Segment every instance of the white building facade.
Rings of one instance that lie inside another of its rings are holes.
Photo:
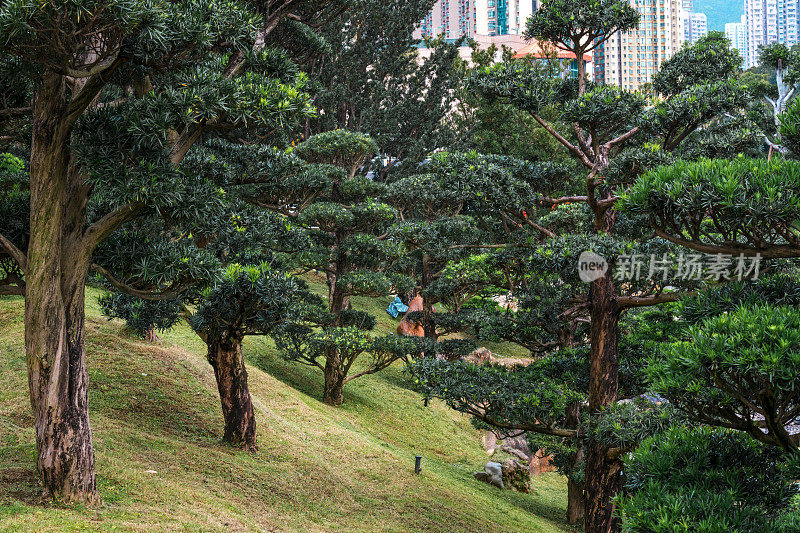
[[[447,39],[457,39],[463,36],[473,37],[477,35],[484,36],[516,35],[521,36],[525,31],[527,20],[536,9],[536,0],[437,0],[431,11],[421,22],[419,27],[415,33],[415,37],[437,37],[442,35]]]
[[[749,68],[759,63],[759,47],[776,42],[785,44],[790,47],[800,42],[800,21],[798,17],[800,1],[796,0],[745,0],[745,21],[746,43],[745,66]]]
[[[622,33],[618,32],[610,37],[595,53],[596,79],[609,84],[614,84],[629,90],[634,90],[651,81],[652,77],[666,60],[672,57],[681,47],[684,41],[684,0],[631,0],[631,4],[641,15],[638,30]]]
[[[707,16],[703,13],[697,13],[685,11],[683,13],[684,37],[684,41],[691,44],[708,34]]]
[[[747,69],[746,61],[747,47],[745,15],[742,15],[741,22],[729,23],[725,23],[725,34],[731,44],[731,48],[738,50],[743,59],[742,67]]]

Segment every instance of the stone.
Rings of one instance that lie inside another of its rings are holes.
[[[497,356],[485,347],[480,347],[472,352],[466,356],[466,361],[471,363],[476,364],[482,365],[486,363],[492,363],[497,360]]]
[[[484,431],[482,438],[482,446],[486,452],[490,456],[494,454],[498,447],[497,437],[493,432],[489,431]]]
[[[474,472],[474,477],[478,480],[494,486],[501,489],[505,488],[503,481],[503,466],[501,463],[493,462],[487,462],[483,472]]]
[[[502,478],[504,486],[522,493],[527,493],[531,492],[530,480],[530,476],[527,465],[523,465],[515,459],[509,458],[502,463]]]

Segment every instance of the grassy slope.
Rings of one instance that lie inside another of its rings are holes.
[[[530,495],[501,491],[475,481],[470,474],[488,460],[469,421],[436,401],[425,409],[417,394],[410,392],[400,365],[347,384],[344,407],[336,410],[319,402],[321,376],[315,370],[280,360],[269,341],[254,338],[244,347],[249,361],[250,385],[258,415],[260,452],[253,456],[221,445],[221,417],[211,368],[205,360],[202,343],[183,326],[165,335],[163,345],[149,345],[126,336],[120,324],[101,319],[96,306],[97,291],[90,290],[87,298],[90,399],[99,488],[105,504],[98,509],[39,506],[34,472],[35,452],[23,353],[22,300],[0,297],[0,530],[24,531],[106,530],[427,531],[557,531],[566,529],[561,517],[565,506],[565,482],[554,473],[535,478],[535,492]],[[380,312],[379,333],[391,330],[395,324],[382,311],[383,302],[357,299],[354,303]],[[423,474],[412,474],[413,456],[423,455]]]

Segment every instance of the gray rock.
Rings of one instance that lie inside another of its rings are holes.
[[[502,464],[495,462],[487,462],[483,472],[476,472],[473,474],[476,479],[494,486],[501,489],[505,488],[502,475]]]

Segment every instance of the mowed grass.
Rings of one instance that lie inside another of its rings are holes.
[[[42,505],[35,474],[35,448],[23,348],[23,302],[20,298],[0,297],[0,531],[361,531],[370,532],[413,531],[470,532],[503,531],[565,531],[566,486],[563,478],[553,473],[535,478],[533,494],[500,491],[471,477],[488,459],[469,420],[436,401],[425,407],[399,363],[381,373],[354,380],[345,387],[345,405],[337,409],[320,403],[322,375],[314,369],[282,360],[269,340],[254,337],[245,344],[250,387],[257,413],[260,451],[252,456],[221,444],[222,424],[213,372],[206,360],[204,345],[185,325],[163,335],[161,344],[150,344],[131,338],[118,321],[107,322],[99,313],[96,302],[99,292],[90,288],[87,295],[87,345],[90,382],[90,410],[102,507]],[[354,306],[377,312],[379,334],[393,330],[397,324],[383,312],[384,300],[356,299]],[[414,455],[422,455],[423,473],[413,475]]]

